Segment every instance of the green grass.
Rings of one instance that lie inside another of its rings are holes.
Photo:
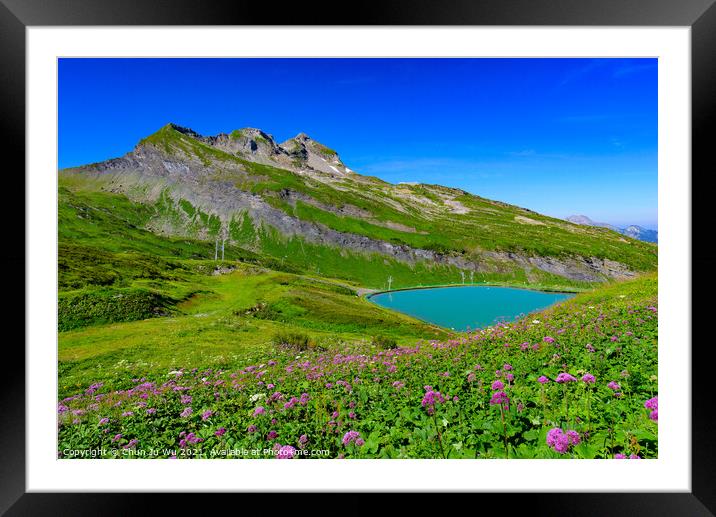
[[[104,288],[77,292],[61,293],[58,299],[58,331],[64,331],[98,324],[128,321],[132,321],[169,314],[177,300],[146,289],[112,289]]]
[[[189,158],[197,158],[205,165],[211,165],[213,161],[225,161],[234,159],[233,155],[219,150],[175,129],[172,124],[167,124],[155,133],[139,141],[139,145],[151,144],[161,149],[167,154],[177,156],[183,156]]]
[[[421,265],[416,271],[404,264],[392,261],[387,270],[383,257],[347,254],[335,248],[312,245],[297,239],[286,241],[274,232],[256,231],[248,214],[239,214],[230,228],[233,238],[247,245],[259,238],[261,244],[256,252],[228,244],[225,261],[214,262],[214,242],[158,235],[142,228],[153,220],[169,215],[201,221],[199,208],[192,215],[188,205],[175,206],[165,194],[153,205],[137,204],[123,196],[88,188],[74,177],[60,177],[59,199],[59,364],[62,390],[69,390],[100,372],[100,377],[110,383],[119,371],[172,368],[187,361],[219,365],[232,363],[248,353],[266,348],[278,332],[293,331],[308,335],[314,343],[358,342],[382,335],[404,342],[419,338],[444,337],[447,332],[382,308],[354,294],[356,285],[384,284],[384,271],[392,271],[399,282],[442,281],[450,276],[448,270],[431,270]],[[235,271],[220,275],[210,274],[218,267]]]
[[[320,153],[325,156],[329,158],[333,157],[337,155],[336,151],[324,145],[317,142],[315,143],[314,144],[314,148]]]
[[[394,230],[373,224],[365,220],[347,216],[339,216],[332,213],[307,204],[298,200],[292,214],[301,219],[323,224],[340,232],[362,235],[396,244],[406,244],[416,248],[427,248],[428,244],[432,242],[432,237]]]
[[[607,285],[510,324],[492,327],[446,340],[402,342],[381,334],[363,342],[320,341],[320,336],[298,327],[265,328],[264,346],[245,345],[240,325],[213,346],[206,343],[215,323],[205,324],[205,333],[194,335],[195,347],[173,344],[186,329],[180,320],[166,320],[161,333],[167,337],[167,345],[133,346],[120,338],[111,347],[100,341],[66,350],[61,361],[58,438],[60,458],[70,450],[131,448],[136,453],[158,450],[161,456],[215,458],[213,452],[242,449],[271,449],[274,443],[327,450],[330,458],[433,458],[610,459],[619,455],[658,458],[658,416],[650,411],[658,404],[657,349],[657,277],[649,274],[630,282]],[[243,308],[257,300],[249,295],[268,285],[293,289],[292,282],[306,279],[248,274],[240,277],[254,285],[254,289],[236,290],[234,274],[218,279],[227,288],[216,291],[223,300],[198,300],[192,311],[231,304]],[[547,436],[555,431],[577,437],[558,449]],[[116,325],[116,334],[125,339],[127,329],[145,322]],[[350,429],[362,438],[353,444],[344,439]],[[200,438],[187,444],[187,436]],[[567,374],[567,382],[556,382]]]
[[[219,367],[234,364],[247,353],[270,348],[274,334],[284,331],[301,332],[320,344],[364,341],[380,334],[406,343],[416,339],[445,337],[449,332],[382,308],[354,294],[350,289],[325,279],[317,279],[285,273],[265,271],[254,266],[240,265],[233,273],[218,276],[197,275],[194,287],[196,294],[173,306],[173,315],[129,322],[100,324],[59,333],[59,361],[63,394],[93,377],[111,383],[118,371],[162,371],[195,362]]]

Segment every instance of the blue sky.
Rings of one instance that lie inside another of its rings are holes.
[[[377,176],[391,182],[414,181],[458,187],[487,198],[508,202],[556,217],[583,213],[595,220],[619,225],[634,224],[657,228],[657,59],[61,59],[59,63],[59,167],[64,168],[127,154],[138,141],[170,121],[209,135],[244,127],[258,127],[274,136],[280,142],[302,132],[338,151],[345,164],[360,173]]]

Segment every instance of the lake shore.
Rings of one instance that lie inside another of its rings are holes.
[[[541,285],[532,285],[528,287],[518,284],[490,282],[492,283],[449,284],[423,285],[385,290],[376,290],[365,288],[357,288],[356,292],[358,296],[363,296],[368,299],[376,295],[402,291],[442,288],[471,287],[499,287],[521,289],[532,291],[556,293],[575,294],[588,291],[592,289],[584,289],[568,287],[553,287]]]

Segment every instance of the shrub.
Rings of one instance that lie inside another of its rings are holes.
[[[100,289],[69,294],[62,293],[58,298],[58,331],[64,331],[99,324],[140,320],[170,314],[174,301],[167,297],[150,291],[139,289]]]
[[[276,321],[284,321],[285,318],[280,309],[273,304],[268,304],[265,302],[259,302],[259,303],[245,312],[246,315],[250,315],[258,319]]]
[[[297,332],[280,332],[275,334],[272,340],[274,345],[283,348],[288,348],[299,351],[305,351],[314,348],[314,344],[308,335]]]
[[[398,348],[397,342],[394,338],[378,335],[380,336],[374,336],[372,340],[372,344],[380,348],[387,349],[394,349]]]

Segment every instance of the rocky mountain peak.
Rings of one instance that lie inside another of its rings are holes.
[[[658,231],[646,229],[636,225],[630,225],[624,228],[620,228],[607,223],[595,222],[588,217],[583,215],[573,215],[566,218],[567,221],[577,224],[587,226],[603,227],[614,231],[635,239],[647,242],[658,243]]]
[[[577,224],[586,225],[593,225],[593,221],[588,217],[584,215],[573,215],[566,218],[567,221]]]
[[[196,132],[190,128],[184,127],[174,123],[170,122],[163,128],[172,129],[193,138],[201,138],[201,135]]]
[[[293,165],[303,169],[315,170],[331,176],[341,176],[353,172],[344,165],[336,151],[313,139],[304,133],[300,133],[295,137],[290,139],[280,144],[280,148],[293,160]]]
[[[262,130],[257,128],[248,127],[236,130],[235,130],[230,133],[230,136],[234,138],[247,138],[257,140],[259,141],[264,140],[273,144],[273,145],[277,145],[272,135],[270,135]]]
[[[352,172],[342,162],[336,151],[318,142],[302,132],[280,144],[276,142],[273,136],[258,128],[248,127],[234,130],[229,133],[222,133],[212,136],[203,136],[191,129],[173,123],[169,123],[156,132],[140,142],[140,147],[148,143],[166,152],[173,150],[184,151],[190,142],[179,143],[183,139],[188,138],[235,156],[258,163],[280,167],[303,174],[321,173],[331,176],[342,176]]]
[[[257,128],[245,127],[247,128],[237,129],[232,131],[228,134],[222,133],[216,136],[212,136],[203,138],[204,142],[214,147],[230,154],[239,155],[263,163],[272,156],[280,153],[278,146],[272,136]]]

